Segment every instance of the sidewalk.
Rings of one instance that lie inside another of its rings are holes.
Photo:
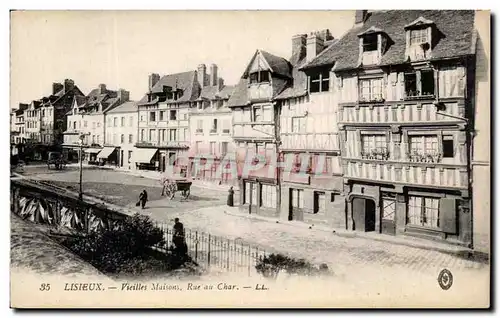
[[[124,173],[135,176],[155,180],[160,180],[162,176],[162,172],[157,171],[141,170],[132,170],[124,168],[119,167],[107,166],[97,166],[93,165],[83,164],[82,166],[86,168],[96,168],[100,169],[113,170],[119,172]],[[222,184],[221,185],[211,182],[193,179],[189,180],[192,181],[194,186],[202,188],[227,192],[231,186]],[[237,186],[233,186],[233,190],[235,191],[235,196],[239,192],[239,188]],[[75,167],[79,167],[79,164],[70,164],[67,166]]]

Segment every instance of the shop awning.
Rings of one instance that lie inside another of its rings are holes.
[[[96,154],[100,152],[102,150],[98,148],[87,148],[89,149],[85,149],[84,152],[87,153],[92,154]]]
[[[99,152],[98,156],[97,154],[97,158],[103,159],[107,159],[114,151],[117,148],[113,147],[104,147],[101,152]]]
[[[133,161],[137,163],[151,163],[153,156],[157,153],[158,149],[156,148],[136,148],[134,151]]]

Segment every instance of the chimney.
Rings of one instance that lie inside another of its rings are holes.
[[[218,90],[218,92],[220,92],[224,86],[224,82],[223,78],[219,78],[217,82]]]
[[[65,92],[67,92],[71,90],[75,85],[74,86],[74,81],[70,79],[65,79],[64,82],[64,88]]]
[[[218,84],[218,68],[216,64],[211,64],[210,69],[210,86],[217,86]]]
[[[118,98],[119,98],[121,103],[123,103],[129,101],[129,91],[123,89],[119,89],[118,94]]]
[[[160,78],[159,74],[155,73],[153,73],[149,75],[149,79],[148,88],[150,90],[159,82]]]
[[[106,92],[106,85],[104,84],[99,84],[99,90],[100,94],[105,94]]]
[[[54,95],[64,88],[64,86],[60,83],[53,83],[52,90],[52,95]]]
[[[292,38],[292,59],[296,61],[297,62],[301,60],[302,58],[306,56],[306,52],[307,34],[297,34],[299,35],[294,35]]]
[[[355,26],[358,26],[363,25],[363,24],[366,20],[368,14],[368,10],[356,10],[355,13]]]
[[[205,64],[200,64],[198,67],[197,78],[198,76],[198,81],[201,87],[207,86],[206,85],[207,83],[206,79],[207,77],[206,68]]]
[[[311,32],[307,38],[307,53],[306,58],[307,56],[307,62],[309,62],[313,60],[324,48],[324,41],[320,36],[319,32]]]

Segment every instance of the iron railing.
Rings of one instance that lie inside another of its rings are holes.
[[[202,267],[228,272],[246,273],[250,275],[255,272],[255,267],[259,261],[270,254],[270,253],[259,247],[249,245],[239,241],[225,238],[200,231],[185,229],[185,242],[187,246],[189,256]],[[157,248],[166,251],[173,246],[173,230],[166,224],[160,222],[155,225],[163,230],[166,244],[162,246],[157,246]]]

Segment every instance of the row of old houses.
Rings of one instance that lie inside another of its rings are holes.
[[[74,86],[72,95],[55,83],[53,94],[42,102],[22,105],[14,113],[17,134],[14,138],[42,138],[42,110],[60,124],[51,128],[65,131],[62,146],[71,154],[83,132],[89,161],[106,161],[124,168],[163,171],[174,164],[188,177],[238,185],[240,192],[240,209],[265,216],[327,225],[331,227],[393,235],[411,235],[474,247],[487,246],[489,227],[489,194],[473,191],[472,183],[489,180],[489,150],[473,151],[476,140],[488,141],[489,94],[484,83],[489,81],[488,51],[484,46],[489,39],[489,29],[478,26],[478,11],[379,11],[357,10],[353,27],[336,40],[327,29],[291,37],[291,56],[286,58],[258,49],[249,60],[238,83],[227,87],[218,75],[217,65],[211,65],[209,71],[203,63],[196,70],[162,76],[151,74],[148,80],[148,90],[140,101],[130,101],[126,90],[111,91],[103,84],[85,96]],[[235,154],[238,176],[216,173],[227,154]],[[259,154],[265,161],[247,174],[241,173],[248,154]],[[213,155],[213,162],[199,170],[192,167],[195,160],[206,157],[207,153]],[[66,121],[60,121],[61,115],[47,113],[47,109],[59,109],[65,109]],[[294,163],[288,167],[276,166],[275,158]],[[294,168],[307,166],[306,176]]]

